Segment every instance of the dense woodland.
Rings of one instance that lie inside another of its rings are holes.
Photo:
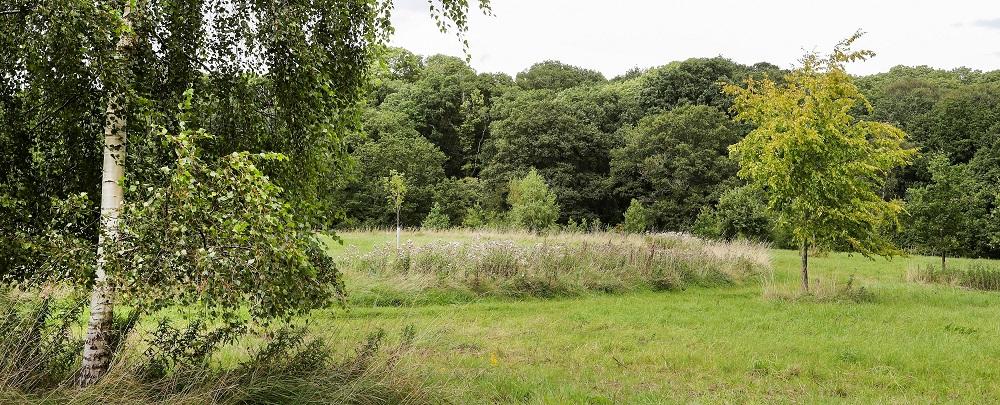
[[[345,209],[339,225],[384,227],[393,223],[393,213],[378,182],[392,170],[404,173],[411,188],[401,212],[403,226],[419,226],[436,203],[453,226],[505,223],[508,183],[535,168],[555,193],[559,208],[558,223],[572,227],[595,223],[611,226],[621,223],[633,199],[645,209],[649,230],[694,232],[708,237],[746,237],[788,246],[788,239],[766,214],[763,192],[745,186],[727,149],[753,129],[732,120],[731,99],[720,90],[724,83],[741,83],[748,77],[766,77],[780,81],[787,72],[772,64],[741,65],[723,57],[691,59],[648,69],[634,69],[610,80],[598,72],[554,61],[539,62],[516,75],[478,73],[460,58],[440,55],[423,57],[402,49],[392,49],[364,111],[363,130],[347,142],[354,163],[334,194]],[[891,232],[899,244],[924,253],[997,257],[997,230],[991,227],[1000,170],[1000,73],[898,66],[884,73],[854,78],[873,108],[852,111],[857,117],[894,124],[908,134],[908,145],[921,153],[912,165],[894,170],[886,182],[882,197],[909,201],[900,232]]]

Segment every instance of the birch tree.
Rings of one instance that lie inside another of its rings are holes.
[[[318,249],[309,230],[338,208],[330,205],[328,181],[343,167],[346,155],[345,134],[358,130],[362,98],[392,29],[390,17],[394,1],[324,0],[239,0],[228,2],[185,0],[11,1],[0,9],[0,111],[3,135],[18,149],[0,186],[0,203],[4,211],[26,209],[9,228],[19,230],[18,243],[3,244],[5,281],[71,280],[91,289],[91,308],[78,385],[93,385],[107,370],[113,354],[109,345],[114,305],[122,300],[154,300],[158,307],[173,299],[191,300],[218,309],[248,303],[256,317],[282,317],[324,302],[336,271],[327,271],[332,264]],[[89,266],[71,262],[61,253],[46,225],[54,218],[51,207],[67,201],[81,208],[73,223],[59,228],[70,240],[93,248]],[[469,2],[456,0],[434,0],[429,13],[441,31],[453,30],[464,43]],[[260,282],[227,289],[204,289],[229,274],[222,261],[236,274],[257,274]],[[142,204],[186,213],[187,223],[144,209]],[[255,301],[249,286],[261,289],[270,301]],[[238,175],[232,184],[219,181],[220,172]],[[221,248],[234,245],[255,256]],[[489,14],[488,0],[479,0],[479,7]],[[292,282],[308,286],[292,289],[285,284]],[[101,195],[97,206],[88,195]],[[196,284],[195,269],[205,276]],[[185,113],[175,115],[179,102]],[[228,204],[230,212],[217,211]]]
[[[113,246],[118,238],[121,209],[124,199],[123,185],[125,171],[126,139],[125,95],[122,87],[123,83],[114,83],[109,93],[106,111],[106,121],[104,131],[104,137],[100,208],[100,224],[95,275],[90,300],[90,313],[84,338],[83,356],[77,382],[80,387],[94,384],[108,369],[111,358],[109,347],[109,335],[113,318],[113,289],[108,280],[105,266],[107,261],[108,248]],[[113,60],[117,64],[113,68],[122,74],[125,66],[121,64],[134,39],[132,19],[132,3],[125,3],[121,17],[120,36],[114,50],[119,56]]]

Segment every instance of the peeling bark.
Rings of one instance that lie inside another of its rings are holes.
[[[124,200],[122,182],[124,175],[126,138],[124,108],[124,93],[120,90],[112,89],[108,101],[104,134],[104,149],[101,192],[101,225],[97,255],[97,264],[93,289],[91,293],[90,314],[84,343],[81,367],[76,382],[80,388],[95,384],[107,371],[111,362],[112,355],[109,343],[113,317],[113,288],[106,275],[107,254],[104,247],[118,239],[119,231],[120,212]],[[126,2],[122,18],[125,29],[116,46],[117,54],[122,55],[132,44],[131,3]]]

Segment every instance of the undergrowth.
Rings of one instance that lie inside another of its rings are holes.
[[[369,336],[352,355],[338,355],[327,342],[312,337],[306,328],[287,326],[269,329],[266,333],[229,333],[229,326],[195,321],[182,326],[166,322],[155,323],[148,332],[140,332],[135,315],[117,319],[114,329],[114,360],[108,373],[96,385],[81,389],[74,387],[75,375],[80,363],[82,315],[85,301],[73,298],[20,299],[4,292],[0,298],[0,403],[134,404],[139,403],[190,404],[306,404],[310,403],[355,404],[438,403],[445,402],[419,378],[401,366],[400,360],[410,349],[413,333],[412,327],[405,330],[398,344],[387,346],[385,333],[380,331]],[[234,364],[225,367],[213,359],[239,342],[248,349]]]
[[[907,272],[907,280],[912,282],[942,284],[984,291],[1000,291],[1000,267],[986,265],[979,263],[970,263],[963,268],[953,267],[945,269],[933,264],[925,264],[911,268]]]

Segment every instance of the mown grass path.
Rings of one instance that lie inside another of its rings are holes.
[[[1000,294],[909,283],[904,280],[906,268],[918,262],[936,263],[934,258],[916,257],[871,261],[858,256],[831,254],[811,261],[815,278],[843,283],[850,275],[875,294],[875,301],[866,303],[764,300],[759,284],[708,289],[694,288],[679,292],[602,295],[550,300],[488,300],[463,304],[337,309],[319,315],[313,320],[335,335],[356,336],[380,327],[391,330],[414,324],[418,334],[414,352],[404,363],[425,372],[434,383],[460,403],[621,403],[708,402],[893,402],[898,403],[993,402],[1000,394]],[[793,289],[797,280],[797,252],[774,250],[775,279]],[[388,234],[344,234],[346,244],[373,245],[389,238]]]

